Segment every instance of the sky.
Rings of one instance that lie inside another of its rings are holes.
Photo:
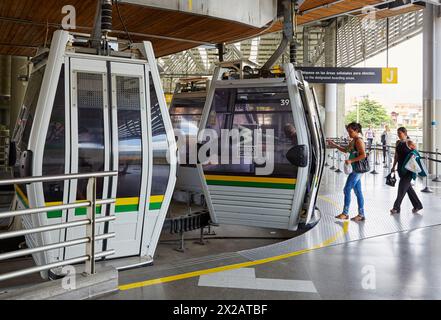
[[[350,84],[346,85],[346,110],[350,106],[353,97],[359,97],[367,95],[384,105],[387,109],[391,110],[397,104],[403,103],[422,104],[423,76],[423,60],[422,33],[394,47],[389,50],[389,67],[398,67],[398,84],[393,85],[375,84]],[[386,67],[386,52],[382,53],[354,66],[355,67]]]

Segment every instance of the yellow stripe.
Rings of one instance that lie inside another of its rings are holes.
[[[272,178],[256,177],[234,176],[209,175],[205,175],[205,179],[207,180],[222,181],[230,181],[251,182],[276,183],[281,184],[294,184],[296,183],[296,179],[286,178]]]
[[[139,203],[139,198],[137,197],[134,197],[130,198],[118,198],[116,201],[116,205],[134,205]],[[164,195],[160,195],[158,196],[151,196],[149,202],[152,203],[163,202],[165,196]]]
[[[45,206],[54,206],[61,205],[64,203],[62,202],[45,202]]]
[[[16,185],[14,187],[17,193],[21,194],[20,195],[23,199],[24,201],[25,199],[26,204],[29,205],[29,201],[28,199],[20,188]]]
[[[116,205],[131,205],[138,204],[139,202],[139,198],[137,197],[133,197],[131,198],[118,198],[116,201]],[[157,196],[151,196],[150,198],[150,202],[153,203],[163,202],[164,198],[164,195],[161,195]],[[46,202],[45,205],[48,206],[52,206],[61,205],[64,203],[62,202]],[[16,188],[16,191],[20,193],[23,198],[27,199],[19,188]],[[76,203],[86,202],[86,200],[77,200]]]
[[[151,196],[150,199],[150,203],[156,203],[163,202],[165,197],[164,195],[159,195],[155,196]]]
[[[135,205],[139,203],[139,197],[131,197],[129,198],[117,198],[116,200],[116,204],[117,206],[122,205]]]
[[[119,286],[119,289],[122,291],[164,283],[176,281],[219,272],[266,264],[267,263],[278,261],[297,256],[307,253],[314,250],[328,246],[333,243],[339,238],[348,233],[349,227],[349,221],[344,221],[342,230],[332,237],[317,245],[311,248],[305,249],[290,253],[259,260],[235,264],[219,267],[207,269],[181,274],[138,282]],[[319,197],[324,200],[330,202],[338,208],[338,204],[329,199],[324,197]]]

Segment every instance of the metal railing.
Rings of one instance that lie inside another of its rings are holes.
[[[86,200],[84,201],[53,206],[41,207],[4,212],[0,213],[0,218],[16,217],[63,210],[82,208],[86,208],[87,215],[85,219],[62,223],[9,232],[0,233],[0,240],[33,234],[82,226],[86,226],[86,237],[82,238],[25,249],[0,254],[0,261],[26,256],[32,254],[63,248],[86,244],[85,255],[78,257],[57,262],[28,268],[7,273],[0,275],[0,281],[6,280],[59,267],[85,262],[85,273],[89,275],[96,273],[95,260],[101,258],[114,254],[115,250],[109,250],[97,253],[95,250],[95,242],[116,237],[114,233],[105,233],[100,235],[96,235],[96,224],[114,221],[116,216],[96,217],[96,210],[97,206],[109,205],[115,203],[115,199],[107,199],[97,200],[96,195],[97,179],[107,177],[117,176],[119,172],[100,172],[98,173],[74,174],[51,176],[10,179],[0,180],[0,186],[16,184],[16,185],[82,179],[88,179]]]
[[[428,181],[433,173],[429,164],[431,162],[433,163],[434,171],[435,171],[434,176],[432,180],[434,182],[441,182],[441,179],[439,173],[439,167],[441,163],[440,158],[441,154],[437,148],[435,152],[431,151],[419,150],[418,151],[424,159],[427,165],[428,172],[425,178],[425,188],[420,191],[427,193],[432,193],[432,190],[430,189]],[[327,150],[334,150],[330,155],[328,152],[327,159],[332,159],[332,165],[329,169],[339,173],[343,171],[339,170],[342,160],[340,152],[335,148],[327,146]],[[376,167],[381,164],[378,161],[378,152],[383,150],[383,145],[377,144],[379,143],[374,143],[370,148],[366,146],[369,155],[373,153],[373,170],[370,172],[373,174],[378,174]],[[386,156],[387,160],[384,167],[385,168],[391,169],[396,147],[397,146],[391,145],[386,145],[387,149],[388,155]],[[329,138],[326,140],[332,140],[336,143],[343,147],[348,145],[349,141],[347,139],[339,138]]]

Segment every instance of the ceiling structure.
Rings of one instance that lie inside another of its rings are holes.
[[[423,24],[423,10],[418,10],[385,19],[375,20],[375,25],[367,29],[363,28],[363,17],[357,16],[339,17],[337,44],[337,66],[350,67],[394,46],[422,32]],[[218,60],[218,51],[214,48],[199,47],[157,59],[162,70],[161,74],[166,92],[173,92],[176,81],[180,78],[191,78],[201,76],[211,76]],[[263,65],[277,48],[282,38],[281,32],[276,32],[269,34],[265,34],[260,37],[226,45],[226,51],[225,60],[235,60],[243,58],[252,60],[259,65]],[[300,26],[297,31],[296,36],[298,46],[296,60],[298,66],[325,66],[324,44],[325,26],[317,24],[306,27]],[[277,63],[280,64],[290,59],[288,49]]]
[[[165,56],[203,45],[214,45],[218,43],[234,43],[240,40],[255,38],[261,35],[281,30],[281,23],[277,21],[261,28],[231,21],[179,11],[166,10],[156,7],[150,7],[132,4],[120,3],[119,7],[122,19],[118,15],[115,9],[113,13],[114,31],[110,34],[124,40],[128,38],[121,20],[125,23],[127,29],[133,41],[149,40],[153,43],[154,49],[158,57]],[[54,31],[61,28],[61,22],[64,16],[61,9],[65,5],[73,5],[77,12],[77,27],[76,32],[91,33],[96,9],[96,0],[47,0],[43,1],[25,0],[1,0],[0,5],[0,54],[33,56],[36,52],[38,47],[48,45]],[[359,15],[365,13],[367,5],[377,6],[392,1],[380,0],[303,0],[299,9],[300,13],[297,17],[297,25],[313,24],[324,20],[343,15]],[[412,5],[396,10],[385,9],[378,11],[380,15],[390,16],[401,14],[400,10],[412,11],[422,9],[418,6]]]

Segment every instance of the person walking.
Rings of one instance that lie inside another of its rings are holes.
[[[337,148],[340,152],[349,153],[349,159],[345,161],[345,165],[352,165],[353,171],[348,177],[344,189],[344,205],[343,212],[335,217],[338,219],[345,220],[349,219],[349,212],[351,200],[351,193],[354,189],[358,204],[358,215],[350,220],[358,222],[365,220],[364,203],[364,199],[362,191],[361,181],[362,173],[355,172],[354,167],[354,163],[355,163],[366,158],[365,144],[360,136],[362,133],[362,126],[358,123],[353,122],[346,126],[350,141],[348,147],[343,147],[332,141],[328,141],[330,145]]]
[[[411,141],[407,133],[407,129],[401,126],[397,131],[399,139],[396,144],[396,149],[394,161],[391,172],[396,172],[396,167],[398,164],[398,174],[400,178],[398,189],[398,193],[393,207],[390,211],[391,214],[399,214],[401,209],[401,205],[404,198],[407,193],[411,202],[413,206],[412,212],[416,214],[424,208],[411,184],[413,177],[413,173],[405,168],[405,162],[407,157],[409,153],[416,149],[415,142]]]
[[[365,136],[367,140],[368,144],[368,148],[370,154],[372,147],[375,136],[375,133],[371,127],[370,125],[368,129],[366,132]]]
[[[387,168],[390,164],[390,154],[391,136],[390,129],[388,125],[385,125],[385,129],[381,137],[382,146],[383,150],[383,160],[384,168]],[[387,159],[387,163],[386,161]]]

